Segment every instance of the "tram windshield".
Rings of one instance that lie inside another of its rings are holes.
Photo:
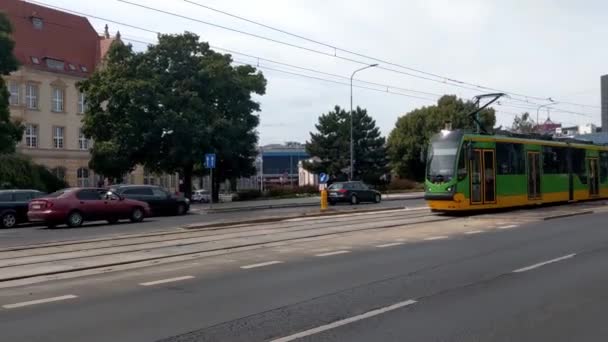
[[[427,163],[427,178],[430,182],[437,183],[441,183],[450,181],[454,177],[456,160],[460,141],[457,137],[453,136],[454,137],[439,135],[432,139],[428,154]]]

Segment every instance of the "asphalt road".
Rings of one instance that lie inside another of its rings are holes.
[[[203,272],[198,262],[68,280],[10,290],[0,290],[0,330],[3,341],[261,341],[269,340],[288,341],[301,335],[301,341],[605,341],[608,333],[605,317],[608,258],[608,214],[593,214],[486,231],[474,230],[455,236],[433,236],[422,242],[373,245],[362,249],[328,252],[278,263],[259,255],[243,260],[235,258],[233,267]],[[42,296],[58,300],[50,303],[23,303],[28,300],[37,300]]]
[[[170,229],[177,229],[184,225],[196,223],[210,223],[252,219],[259,218],[287,216],[318,212],[318,208],[312,207],[298,207],[240,211],[217,213],[206,213],[204,210],[208,205],[193,204],[191,212],[184,216],[154,217],[146,218],[144,222],[135,224],[124,221],[111,225],[104,222],[98,222],[86,223],[80,228],[71,229],[66,226],[61,226],[55,229],[48,229],[42,226],[23,226],[12,229],[0,229],[0,249],[13,246],[45,243],[57,241],[77,240],[97,238],[125,234],[148,233]],[[345,204],[335,205],[332,210],[345,211],[356,209],[390,208],[399,206],[406,207],[415,207],[426,206],[423,199],[405,199],[404,200],[384,201],[378,204],[361,204],[355,207]]]

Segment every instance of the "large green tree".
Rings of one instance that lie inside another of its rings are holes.
[[[18,122],[12,121],[10,117],[9,102],[9,94],[3,77],[18,69],[18,63],[13,54],[14,43],[10,36],[12,30],[10,22],[4,14],[0,13],[0,154],[13,153],[15,150],[16,143],[21,140],[23,129],[22,125]]]
[[[476,125],[467,114],[471,113],[476,107],[475,103],[460,99],[453,95],[445,95],[438,100],[437,105],[427,106],[413,110],[398,119],[395,127],[389,135],[387,146],[391,166],[394,172],[402,177],[418,180],[424,179],[425,164],[421,156],[424,152],[431,136],[437,133],[444,127],[446,122],[450,122],[453,129],[473,129]],[[493,109],[487,108],[480,112],[480,122],[485,131],[491,131],[495,123],[495,113]]]
[[[317,132],[311,132],[310,139],[306,144],[306,149],[309,155],[319,158],[319,162],[307,163],[305,167],[314,172],[326,172],[333,178],[342,180],[348,177],[350,166],[350,113],[336,105],[334,110],[320,116],[316,126]],[[378,184],[382,175],[387,172],[387,162],[385,146],[385,140],[375,122],[368,114],[366,110],[357,107],[353,114],[354,167],[354,178],[373,184]]]
[[[252,94],[265,94],[266,80],[255,68],[248,66],[233,66],[231,56],[218,53],[210,49],[208,44],[199,42],[199,37],[191,32],[178,35],[159,35],[158,44],[151,46],[146,52],[136,53],[129,47],[117,41],[110,50],[104,67],[82,84],[82,90],[87,93],[89,104],[85,121],[85,132],[94,139],[92,167],[103,174],[123,174],[138,164],[142,164],[151,171],[164,172],[179,172],[183,175],[186,195],[190,195],[192,184],[191,179],[195,165],[200,163],[205,153],[216,153],[218,162],[214,178],[215,187],[226,179],[253,174],[256,153],[258,117],[255,113],[260,110],[259,104],[252,99]]]

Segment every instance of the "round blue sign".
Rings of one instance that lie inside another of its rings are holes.
[[[329,176],[325,173],[320,173],[319,176],[319,182],[322,183],[327,183],[328,179],[329,181]]]

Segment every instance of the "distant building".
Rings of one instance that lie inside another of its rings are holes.
[[[297,185],[299,177],[299,170],[298,166],[301,161],[309,158],[304,145],[296,142],[289,142],[285,144],[273,144],[260,147],[260,161],[258,169],[264,181],[264,185]]]
[[[303,161],[300,161],[298,167],[298,186],[315,186],[319,185],[319,178],[318,174],[309,171],[304,168],[304,162],[311,162],[320,161],[320,159],[316,157]]]
[[[603,132],[608,134],[608,75],[602,75],[601,78],[601,102],[602,132]]]
[[[562,127],[562,123],[556,123],[554,122],[548,117],[546,121],[544,123],[540,124],[535,127],[536,132],[542,134],[548,134],[552,135],[556,133],[556,130]]]
[[[578,135],[582,135],[593,134],[597,133],[597,125],[589,123],[588,124],[577,126],[560,127],[556,128],[555,132],[555,136],[560,137],[573,137]]]

